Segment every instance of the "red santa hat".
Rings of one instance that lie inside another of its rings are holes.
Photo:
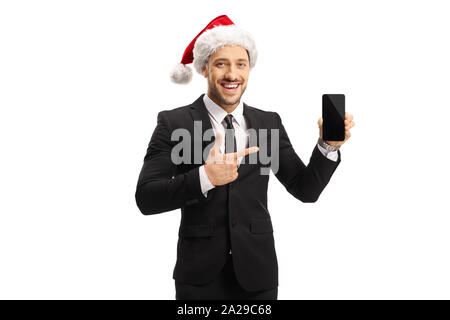
[[[257,50],[252,35],[246,31],[236,27],[232,21],[225,15],[221,15],[212,20],[191,42],[185,50],[181,62],[177,64],[170,74],[170,77],[173,82],[179,84],[186,84],[190,82],[192,78],[192,69],[187,64],[193,63],[194,67],[199,74],[203,74],[202,72],[203,66],[207,64],[210,55],[226,45],[235,46],[241,46],[246,49],[249,55],[250,70],[254,67],[257,59]]]

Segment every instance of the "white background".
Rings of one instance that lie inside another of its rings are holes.
[[[187,45],[214,17],[224,14],[254,35],[260,53],[242,101],[254,107],[279,112],[298,156],[307,164],[318,136],[317,120],[321,115],[322,93],[346,93],[347,112],[353,114],[355,123],[350,140],[342,148],[342,161],[317,203],[305,204],[292,197],[272,174],[270,181],[268,206],[273,220],[280,278],[279,299],[450,299],[450,223],[448,199],[449,117],[450,30],[449,7],[445,1],[213,1],[167,2],[141,1],[1,1],[0,13],[0,298],[52,299],[175,299],[173,275],[180,210],[152,216],[141,215],[135,203],[134,192],[143,159],[159,111],[189,104],[206,91],[206,79],[196,73],[190,85],[176,85],[169,81],[169,71],[179,62]]]

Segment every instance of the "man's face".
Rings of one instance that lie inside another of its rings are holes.
[[[232,108],[238,105],[241,97],[245,91],[247,84],[250,70],[249,65],[249,57],[246,49],[240,46],[226,46],[219,49],[209,57],[208,64],[203,69],[203,74],[208,80],[208,92],[213,101],[226,108]],[[237,88],[227,88],[224,86],[233,86]]]

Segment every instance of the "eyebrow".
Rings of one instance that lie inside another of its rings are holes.
[[[219,59],[215,59],[214,62],[215,63],[219,61],[227,61],[230,59],[224,58],[217,58]],[[237,61],[241,61],[248,62],[248,60],[243,58],[239,58],[241,59],[237,59]]]

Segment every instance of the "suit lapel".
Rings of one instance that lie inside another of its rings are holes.
[[[258,118],[253,108],[248,106],[246,103],[243,103],[243,113],[245,118],[246,118],[249,130],[251,128],[254,129],[257,133],[260,128],[260,123]],[[259,138],[257,134],[256,138],[257,137],[256,141],[249,141],[249,147],[255,146],[259,146]]]
[[[196,152],[199,150],[195,150],[195,141],[201,141],[201,152],[203,152],[206,147],[212,142],[215,141],[215,137],[213,135],[210,141],[204,141],[203,139],[205,132],[209,129],[213,130],[206,107],[203,100],[204,94],[202,94],[191,106],[190,111],[192,118],[194,122],[194,132],[193,151]],[[202,164],[204,164],[204,160],[202,155]],[[200,126],[200,122],[201,124],[201,129]]]
[[[247,129],[253,129],[256,133],[256,139],[249,138],[249,143],[248,147],[259,146],[259,137],[258,133],[260,128],[260,123],[256,113],[253,108],[249,107],[246,103],[243,103],[243,112],[244,116],[247,121]],[[238,169],[238,172],[240,175],[247,170],[253,165],[248,163],[251,155],[246,155],[242,160],[240,165]],[[259,158],[258,153],[256,153],[256,157]]]

